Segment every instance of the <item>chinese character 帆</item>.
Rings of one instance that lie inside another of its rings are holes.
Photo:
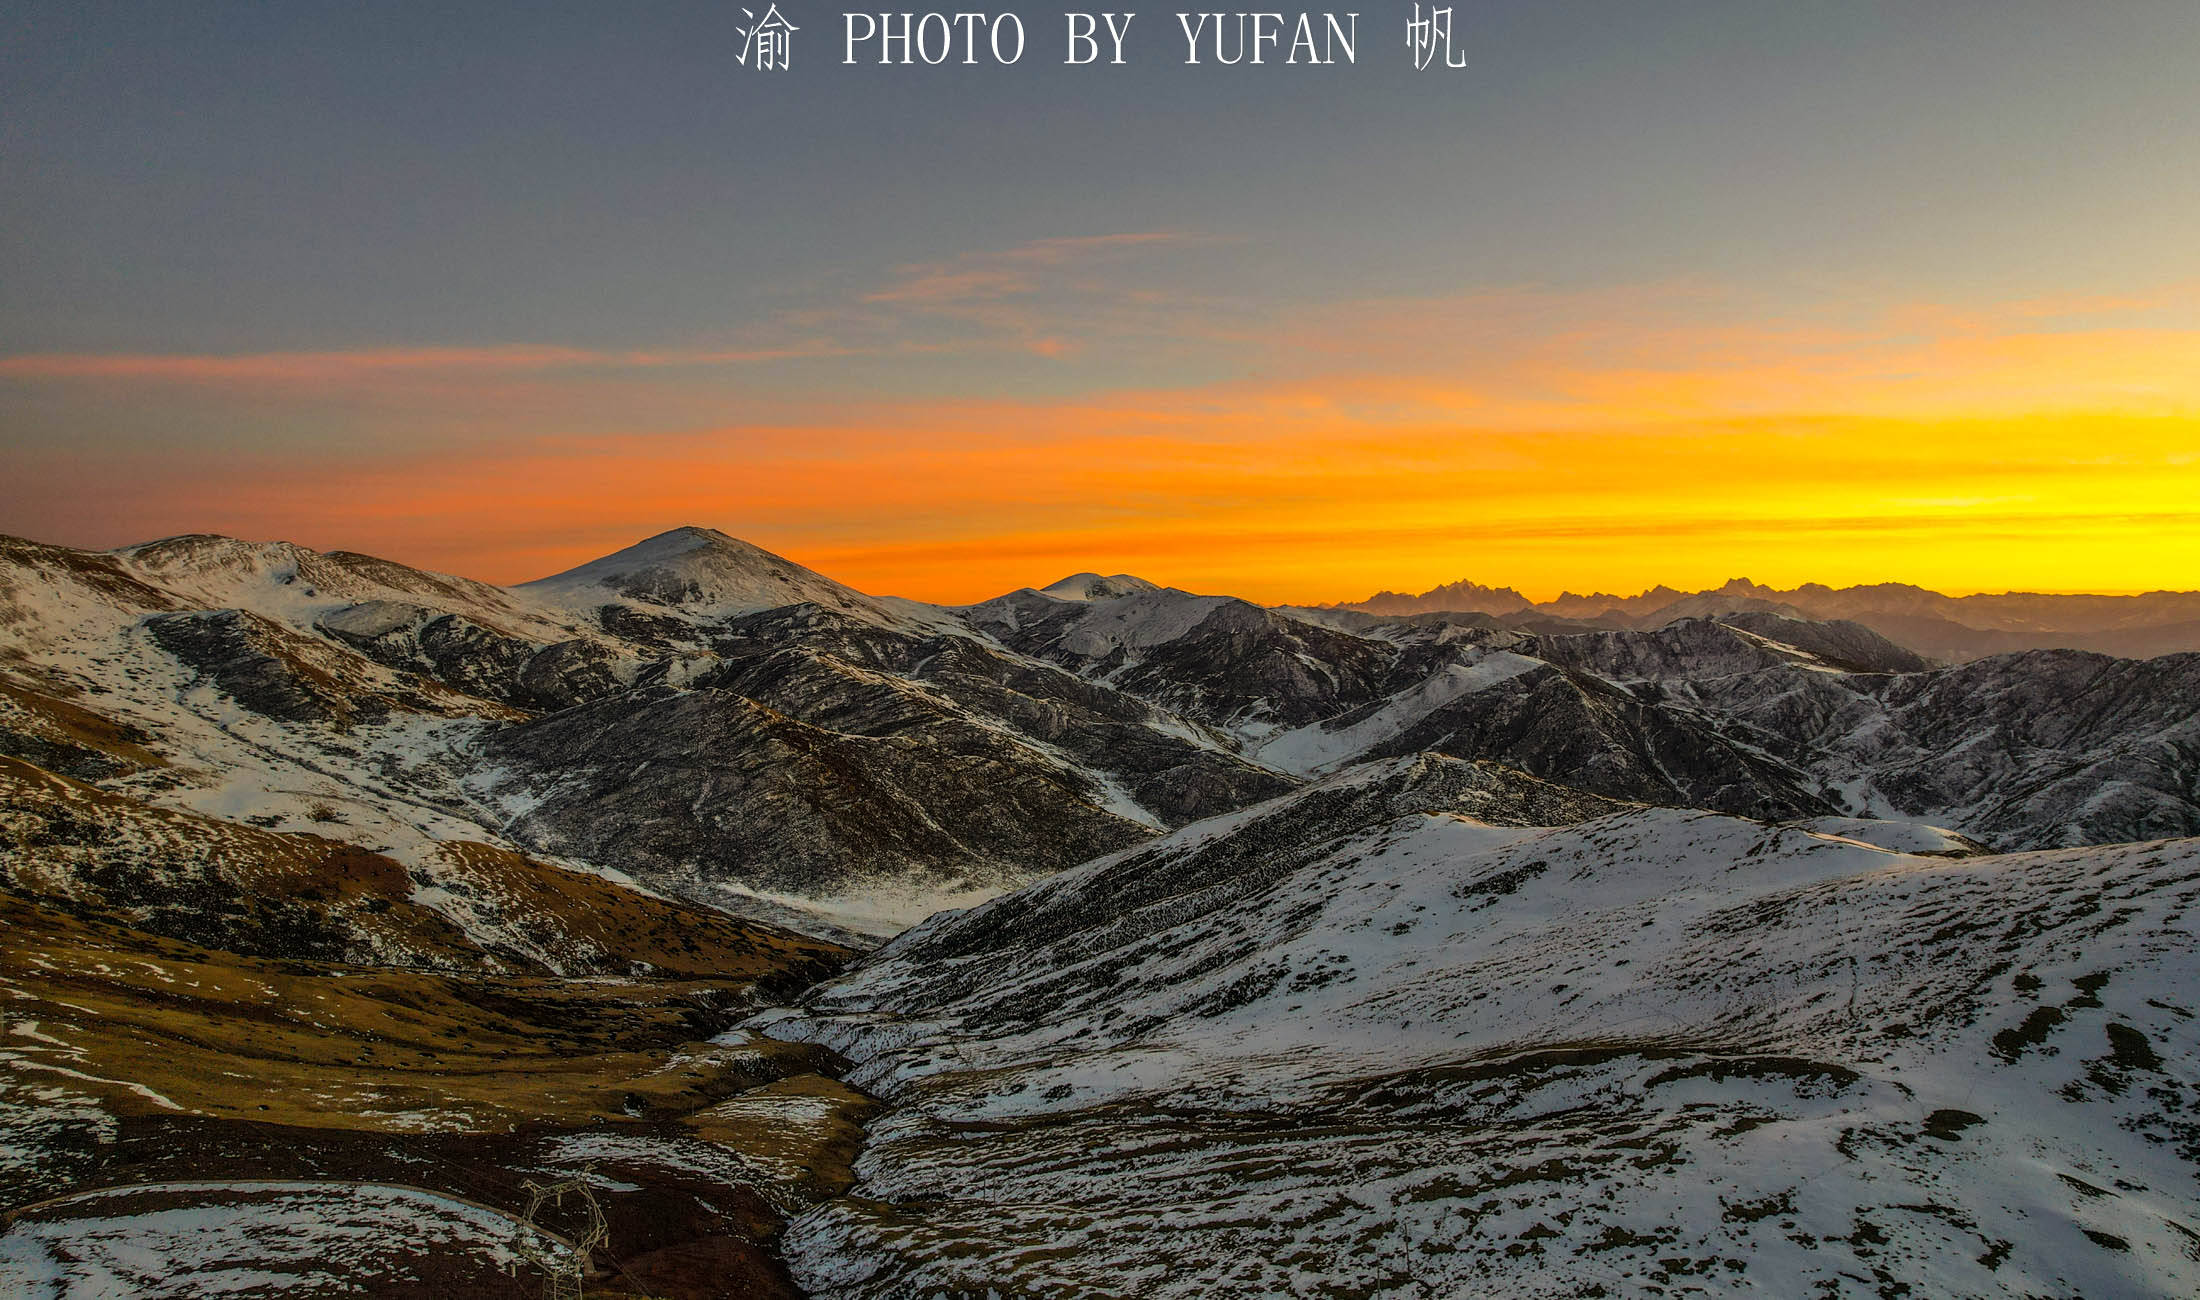
[[[779,13],[775,3],[771,3],[762,19],[758,21],[752,10],[744,8],[742,13],[753,22],[751,27],[737,29],[744,37],[744,43],[736,60],[748,67],[753,54],[756,69],[783,69],[789,66],[789,34],[798,30]]]
[[[1455,68],[1467,66],[1465,56],[1453,50],[1452,29],[1453,10],[1449,7],[1439,8],[1431,7],[1429,18],[1421,17],[1421,4],[1414,3],[1413,16],[1408,25],[1408,47],[1417,70],[1427,68],[1439,50],[1443,52],[1447,66]]]

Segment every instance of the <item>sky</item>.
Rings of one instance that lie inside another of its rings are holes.
[[[542,576],[682,523],[719,527],[871,591],[958,602],[1088,569],[1277,601],[1345,600],[1466,578],[1527,592],[1904,580],[1948,591],[2200,588],[2200,7],[2183,0],[1504,0],[1451,6],[1460,68],[1413,66],[1404,4],[1362,8],[1353,65],[1187,66],[1174,11],[1138,11],[1120,65],[1064,66],[1061,9],[1017,8],[1028,46],[1017,65],[845,66],[841,9],[789,0],[790,68],[744,67],[739,3],[0,3],[0,531],[95,548],[197,530],[356,550],[499,582]]]

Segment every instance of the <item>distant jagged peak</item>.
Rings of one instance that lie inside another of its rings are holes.
[[[1661,583],[1633,596],[1626,596],[1600,591],[1584,594],[1564,590],[1554,599],[1535,606],[1539,611],[1564,616],[1592,616],[1612,611],[1639,612],[1658,609],[1691,595],[1668,585]]]
[[[1133,595],[1164,590],[1160,585],[1127,573],[1104,576],[1088,571],[1071,575],[1038,590],[1042,594],[1058,600],[1088,602],[1111,600]]]
[[[1384,590],[1362,601],[1320,607],[1353,610],[1376,615],[1394,615],[1449,612],[1472,612],[1496,615],[1515,613],[1532,607],[1532,602],[1511,587],[1489,587],[1464,578],[1415,595]]]

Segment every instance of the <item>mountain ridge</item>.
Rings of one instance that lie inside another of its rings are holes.
[[[2155,591],[2127,595],[2010,591],[1953,597],[1913,584],[1886,582],[1834,587],[1810,581],[1785,591],[1738,577],[1712,588],[1689,593],[1661,584],[1633,596],[1564,592],[1549,601],[1529,602],[1508,588],[1491,589],[1463,579],[1411,596],[1385,590],[1362,601],[1325,604],[1315,609],[1390,617],[1477,613],[1516,620],[1536,616],[1570,620],[1587,626],[1651,628],[1678,618],[1740,612],[1777,613],[1799,618],[1855,621],[1934,658],[1953,662],[2024,649],[2087,649],[2137,658],[2200,649],[2200,591]]]
[[[714,530],[682,528],[516,589],[358,555],[195,535],[102,554],[0,538],[0,979],[16,1019],[0,1053],[0,1168],[34,1162],[5,1205],[80,1188],[0,1237],[0,1276],[123,1276],[152,1292],[201,1266],[224,1285],[295,1248],[284,1217],[439,1244],[392,1259],[322,1253],[302,1286],[369,1268],[445,1295],[495,1273],[497,1238],[376,1198],[245,1189],[222,1178],[381,1177],[509,1205],[524,1174],[600,1168],[623,1272],[648,1294],[888,1297],[924,1292],[1265,1296],[1300,1289],[1311,1258],[1336,1289],[1579,1295],[1741,1277],[1786,1294],[1859,1280],[1885,1292],[2186,1293],[2200,1105],[2190,918],[2199,909],[2200,658],[2031,649],[1945,666],[1855,619],[1813,619],[1741,582],[1628,619],[1288,609],[1090,573],[952,610],[868,595]]]
[[[334,807],[366,847],[457,839],[582,860],[702,901],[788,922],[783,900],[808,896],[871,918],[868,937],[819,917],[827,938],[861,943],[921,917],[924,897],[965,901],[1363,762],[1427,751],[1508,765],[1606,797],[1762,816],[1887,816],[1937,821],[2005,848],[2098,842],[2200,828],[2180,709],[2193,667],[2173,656],[2143,670],[2038,651],[1942,670],[1859,622],[1809,620],[1760,607],[1754,584],[1727,584],[1751,608],[1625,628],[1477,615],[1384,616],[1284,608],[1085,573],[1056,584],[1076,599],[1028,588],[954,610],[873,597],[718,531],[686,526],[511,590],[353,554],[192,534],[106,553],[0,542],[0,627],[16,648],[17,723],[0,718],[0,751],[93,774],[172,806],[310,832],[309,807]],[[70,738],[88,725],[166,741],[160,774]],[[2046,699],[2033,676],[2100,701],[2100,719]],[[885,918],[862,899],[892,895],[910,909]],[[790,762],[818,780],[791,786],[772,775]],[[830,798],[837,783],[878,791],[876,799]]]

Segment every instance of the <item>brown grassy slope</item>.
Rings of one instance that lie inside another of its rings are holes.
[[[519,1182],[593,1163],[620,1186],[604,1198],[613,1226],[612,1255],[660,1297],[720,1296],[729,1277],[757,1296],[792,1294],[768,1246],[784,1215],[846,1189],[870,1100],[828,1076],[837,1063],[820,1048],[748,1037],[713,1043],[756,993],[750,981],[584,979],[367,968],[239,956],[136,930],[88,912],[73,913],[0,892],[0,1000],[10,1032],[0,1039],[0,1138],[32,1160],[0,1189],[0,1210],[91,1187],[242,1178],[398,1181],[514,1208],[524,1202]],[[178,1203],[225,1204],[229,1193],[200,1191]],[[46,1222],[80,1212],[65,1204],[35,1213]],[[450,1283],[443,1295],[503,1294]],[[447,1278],[480,1270],[454,1256]]]
[[[141,729],[117,721],[61,696],[58,686],[42,690],[27,681],[15,681],[0,670],[0,754],[19,758],[68,775],[95,779],[167,765],[167,759],[150,748],[153,738]]]
[[[606,973],[643,966],[655,974],[755,980],[769,991],[791,993],[830,974],[850,954],[837,945],[755,922],[741,920],[696,904],[654,896],[584,871],[563,869],[513,851],[475,842],[453,841],[436,846],[436,885],[499,910],[505,925],[552,952],[604,954],[598,963]]]
[[[0,977],[11,1025],[36,1025],[7,1044],[21,1078],[43,1076],[119,1115],[191,1115],[339,1129],[476,1131],[685,1115],[782,1076],[806,1061],[805,1049],[767,1042],[729,1046],[700,1041],[724,1027],[723,1007],[740,1005],[748,982],[585,980],[348,967],[244,957],[148,934],[0,893]]]

